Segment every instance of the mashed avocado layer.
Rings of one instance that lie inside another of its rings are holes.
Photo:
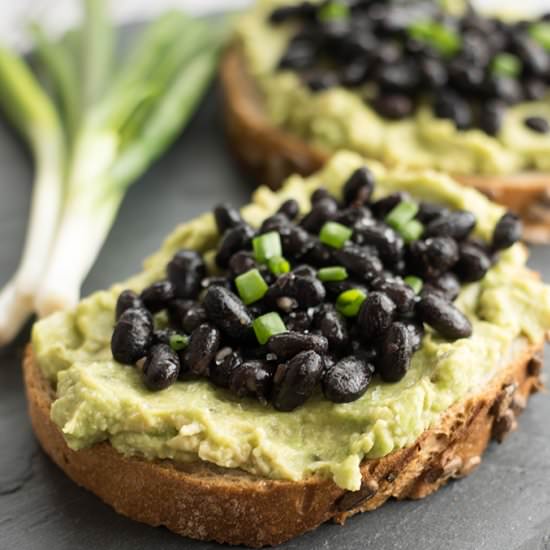
[[[137,369],[114,362],[110,350],[116,298],[123,288],[140,289],[163,276],[166,263],[178,248],[194,248],[211,255],[217,237],[213,218],[209,213],[177,228],[157,253],[146,261],[144,271],[128,281],[84,299],[75,311],[56,314],[34,325],[32,342],[39,366],[58,392],[51,411],[52,420],[60,427],[70,447],[77,450],[107,439],[121,453],[186,461],[201,459],[223,467],[238,468],[266,477],[299,480],[315,472],[332,477],[340,487],[357,491],[361,481],[359,466],[363,457],[380,457],[412,443],[424,430],[434,423],[448,407],[476,389],[512,358],[511,343],[518,338],[538,343],[550,326],[550,290],[526,272],[524,247],[517,245],[507,251],[481,282],[465,286],[457,303],[473,322],[473,337],[448,343],[428,331],[421,349],[414,355],[410,372],[397,384],[385,384],[376,379],[362,398],[350,404],[334,404],[317,395],[292,413],[282,413],[251,399],[239,399],[206,381],[179,382],[162,392],[149,392],[142,383]],[[471,210],[478,217],[477,235],[487,240],[503,211],[475,191],[462,188],[446,176],[430,172],[415,174],[400,171],[388,172],[376,163],[368,164],[377,176],[377,196],[403,189],[420,198]],[[292,177],[278,194],[262,187],[254,193],[253,202],[244,208],[243,217],[256,226],[290,196],[298,200],[304,210],[309,208],[309,195],[321,184],[339,196],[343,182],[364,161],[354,153],[338,153],[321,173],[307,179]]]
[[[295,29],[291,25],[273,26],[266,20],[275,6],[291,3],[295,0],[259,0],[253,9],[242,17],[237,30],[250,73],[254,77],[265,100],[267,113],[274,124],[299,136],[312,145],[327,152],[343,149],[353,150],[369,158],[375,158],[389,165],[401,164],[416,168],[432,168],[456,174],[511,174],[529,170],[550,172],[550,134],[538,134],[525,126],[524,119],[531,116],[541,116],[550,121],[550,96],[543,101],[519,104],[508,109],[501,130],[495,138],[477,129],[458,131],[452,121],[436,118],[429,106],[420,107],[415,116],[401,121],[391,122],[379,116],[363,101],[364,89],[353,90],[338,87],[319,93],[313,93],[302,84],[298,76],[290,71],[277,72],[275,69]]]

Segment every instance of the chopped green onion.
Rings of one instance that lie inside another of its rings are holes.
[[[336,222],[326,222],[320,231],[319,238],[321,242],[333,248],[337,249],[342,248],[352,235],[353,231],[347,227]]]
[[[454,30],[436,21],[423,20],[413,23],[408,29],[409,36],[415,40],[425,43],[437,50],[444,55],[450,57],[457,53],[461,47],[461,39],[459,34]]]
[[[349,6],[342,2],[335,0],[333,0],[321,6],[318,12],[318,17],[321,22],[327,22],[344,19],[350,16],[350,11]]]
[[[366,298],[366,294],[362,291],[358,289],[351,289],[341,293],[336,300],[336,310],[346,317],[353,317],[357,315],[363,303]]]
[[[262,345],[266,343],[271,336],[282,333],[287,331],[287,329],[279,314],[275,312],[271,312],[255,319],[252,324],[258,342]]]
[[[385,219],[386,223],[398,231],[415,217],[418,211],[418,204],[412,201],[402,201],[392,209]]]
[[[171,348],[175,351],[181,351],[187,347],[189,342],[189,338],[185,335],[179,334],[172,334],[169,339],[169,344]]]
[[[278,276],[290,272],[290,264],[285,258],[278,256],[268,259],[268,266],[270,270],[274,275]]]
[[[529,33],[532,38],[547,50],[550,50],[550,22],[538,22],[533,24],[529,28]]]
[[[404,282],[414,290],[416,294],[419,294],[422,289],[423,285],[423,281],[418,277],[414,276],[408,276],[404,278]]]
[[[282,257],[282,248],[280,236],[276,231],[272,231],[254,238],[252,241],[255,259],[259,262],[264,263],[273,257]]]
[[[338,281],[342,281],[348,278],[347,270],[343,267],[337,266],[332,267],[327,267],[323,268],[318,271],[318,278],[323,282]]]
[[[493,59],[491,63],[491,70],[494,75],[514,78],[519,75],[522,69],[522,61],[516,56],[509,53],[498,53]]]
[[[268,285],[263,278],[258,269],[252,269],[236,277],[235,282],[237,289],[242,300],[245,305],[251,304],[259,300],[264,296],[268,289]]]
[[[408,243],[414,241],[420,238],[424,230],[424,226],[417,220],[413,219],[403,226],[399,228],[399,232],[404,239]]]

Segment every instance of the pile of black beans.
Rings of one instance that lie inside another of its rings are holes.
[[[429,102],[438,117],[452,120],[460,131],[476,127],[491,135],[496,135],[501,127],[506,107],[525,101],[542,99],[549,92],[550,76],[550,13],[536,20],[507,23],[499,19],[482,16],[471,6],[460,16],[453,16],[442,10],[440,2],[420,0],[401,2],[389,0],[327,0],[323,2],[305,2],[277,8],[269,19],[275,25],[298,24],[298,28],[280,62],[279,69],[297,71],[310,89],[317,92],[337,85],[365,91],[365,100],[384,118],[396,120],[411,116],[419,104]],[[542,114],[525,118],[525,125],[535,133],[550,132],[550,123]]]
[[[374,375],[387,382],[397,382],[407,373],[413,353],[420,348],[426,324],[447,341],[471,336],[472,328],[469,321],[453,304],[463,283],[481,280],[500,252],[513,244],[521,237],[521,226],[516,216],[507,212],[499,221],[489,244],[471,236],[477,220],[469,211],[450,210],[438,204],[414,201],[403,191],[375,201],[371,199],[376,181],[367,167],[360,167],[346,181],[341,202],[321,187],[312,196],[312,209],[301,217],[297,201],[289,199],[257,229],[245,222],[237,210],[224,204],[213,211],[220,236],[216,257],[216,274],[210,274],[201,255],[193,250],[179,250],[166,267],[166,277],[137,294],[127,289],[118,296],[116,322],[112,338],[112,354],[117,361],[140,368],[146,386],[154,391],[168,387],[179,378],[207,377],[214,385],[229,389],[238,397],[253,397],[282,411],[291,411],[305,402],[320,385],[326,398],[339,404],[355,400],[364,394]],[[261,297],[245,306],[235,280],[251,271],[265,282]],[[255,243],[267,234],[280,241],[282,257],[273,264],[259,261]],[[263,344],[254,324],[266,315],[277,318],[276,331],[264,333]],[[407,212],[417,236],[395,228],[396,212]],[[320,237],[328,225],[344,230],[346,238],[338,244]],[[360,299],[349,305],[341,295]],[[346,277],[321,276],[336,272]],[[159,319],[164,317],[164,328],[160,329]]]

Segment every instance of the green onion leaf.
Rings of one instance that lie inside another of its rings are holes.
[[[515,78],[519,75],[522,69],[522,61],[516,56],[509,53],[498,53],[493,59],[491,63],[491,70],[494,75]]]
[[[326,222],[320,231],[319,238],[321,242],[333,248],[337,249],[342,248],[352,235],[353,231],[347,227],[336,222]]]
[[[271,312],[255,319],[252,324],[258,342],[262,345],[266,343],[271,336],[282,333],[287,331],[287,329],[279,314],[275,312]]]
[[[322,282],[339,281],[347,280],[348,276],[347,270],[344,267],[338,266],[332,267],[326,267],[319,270],[317,276]]]
[[[409,243],[416,240],[420,238],[424,230],[424,226],[417,220],[413,219],[403,226],[399,228],[399,232],[406,242]]]
[[[423,281],[419,277],[413,276],[408,276],[404,278],[404,282],[414,290],[417,295],[421,292],[423,285]]]
[[[268,260],[268,266],[271,272],[272,273],[277,276],[290,272],[290,263],[284,258],[279,256],[275,256]]]
[[[386,223],[398,231],[415,217],[418,211],[418,204],[412,201],[402,201],[392,209],[385,219]]]
[[[461,39],[459,34],[454,30],[436,21],[423,20],[413,23],[408,29],[409,36],[415,40],[429,45],[445,56],[450,57],[457,53],[461,47]]]
[[[318,17],[321,22],[327,22],[340,20],[348,18],[350,14],[350,10],[348,6],[344,3],[336,0],[332,0],[324,4],[319,8],[318,13]]]
[[[550,22],[539,22],[532,24],[529,28],[529,33],[531,37],[543,47],[547,50],[550,50]]]
[[[255,259],[261,263],[267,262],[270,258],[282,256],[282,248],[280,236],[277,232],[273,231],[259,236],[252,240]]]
[[[169,339],[169,344],[171,348],[175,351],[180,351],[184,349],[188,346],[189,339],[186,335],[180,334],[172,334]]]
[[[336,300],[336,310],[346,317],[353,317],[357,315],[363,303],[366,298],[366,294],[362,291],[358,289],[351,289],[341,293]]]
[[[264,296],[268,289],[268,285],[267,284],[257,269],[252,269],[236,277],[235,282],[240,297],[245,305],[249,305],[259,300]]]

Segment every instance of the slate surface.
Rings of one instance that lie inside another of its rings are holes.
[[[501,446],[491,445],[480,469],[467,479],[452,484],[424,501],[389,503],[380,510],[350,520],[345,528],[329,524],[283,546],[284,550],[374,548],[381,550],[420,548],[424,550],[550,550],[550,397],[540,393],[533,398],[527,411],[520,419],[520,430]],[[161,549],[202,550],[220,548],[215,544],[204,544],[177,537],[163,528],[153,528],[130,521],[118,515],[92,495],[72,483],[39,449],[30,430],[21,380],[20,361],[28,331],[15,345],[0,351],[0,549],[39,550],[43,549],[72,550],[86,549],[121,550]],[[171,150],[129,193],[107,243],[85,285],[85,294],[136,272],[142,258],[154,250],[173,226],[209,209],[217,201],[228,200],[237,205],[244,204],[252,189],[240,173],[225,148],[218,103],[212,93],[186,133]],[[31,186],[31,167],[28,157],[14,135],[0,123],[0,284],[14,271],[21,248]],[[550,280],[550,249],[540,247],[533,250],[531,264]]]

